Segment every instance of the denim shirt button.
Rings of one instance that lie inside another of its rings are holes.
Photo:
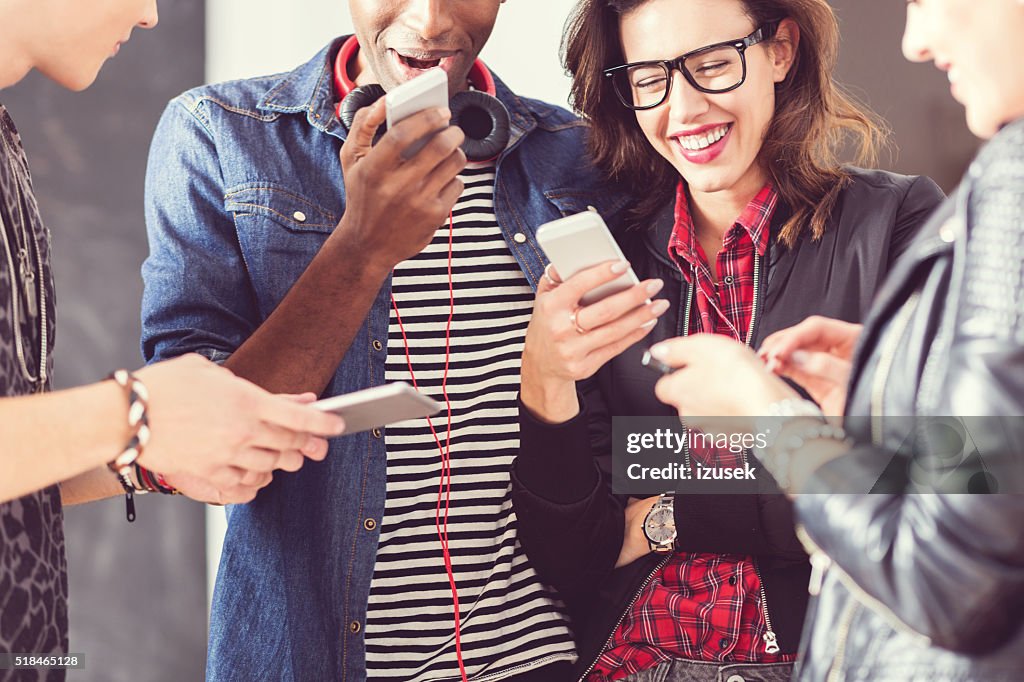
[[[378,428],[373,428],[371,434],[372,432],[373,437],[377,438],[381,438],[382,433],[380,429]]]
[[[382,343],[378,340],[374,339],[372,342],[372,346],[375,351],[380,351],[384,348],[383,347]]]
[[[303,212],[299,211],[295,211],[293,214],[293,217],[296,222],[302,223],[307,220],[307,216]]]
[[[513,235],[513,239],[516,243],[520,244],[524,244],[528,241],[526,235],[520,232],[518,232]]]
[[[361,625],[358,621],[354,621],[350,623],[349,629],[353,633],[359,633],[361,629]]]
[[[375,519],[369,518],[364,521],[364,528],[368,531],[374,531],[377,525]]]

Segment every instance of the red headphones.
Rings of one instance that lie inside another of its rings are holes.
[[[462,146],[468,160],[478,162],[495,160],[507,146],[510,136],[510,118],[507,109],[496,97],[496,86],[493,77],[483,62],[477,59],[471,67],[468,78],[473,90],[460,92],[451,98],[449,106],[452,115],[451,124],[461,127],[467,137]],[[336,114],[346,130],[350,130],[356,111],[372,104],[386,93],[378,83],[358,87],[348,74],[348,65],[359,49],[359,44],[356,36],[351,36],[342,46],[334,62],[334,84],[340,100],[336,106]],[[378,135],[383,134],[383,126]]]

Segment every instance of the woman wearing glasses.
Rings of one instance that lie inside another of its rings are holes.
[[[990,0],[981,12],[972,0],[913,0],[908,3],[903,52],[910,61],[931,61],[949,77],[953,97],[965,106],[968,128],[987,141],[954,195],[931,219],[898,263],[863,328],[815,318],[778,334],[762,347],[776,373],[805,376],[822,404],[829,400],[845,408],[847,439],[836,429],[822,429],[823,415],[805,403],[744,347],[715,338],[673,340],[658,348],[665,362],[682,368],[658,384],[658,394],[684,414],[707,412],[731,416],[732,428],[751,429],[751,416],[773,413],[786,416],[777,439],[757,454],[791,493],[798,494],[796,504],[804,540],[820,570],[811,587],[817,595],[805,641],[799,680],[1019,680],[1024,662],[1024,269],[1024,68],[1017,39],[1024,34],[1024,1]],[[702,389],[702,405],[688,399],[710,376],[725,372],[734,393]]]
[[[860,321],[891,264],[943,196],[930,180],[840,166],[837,149],[843,140],[859,144],[861,160],[870,160],[880,134],[869,115],[844,96],[831,81],[839,37],[834,15],[824,0],[582,0],[566,35],[566,62],[573,75],[573,102],[592,126],[592,151],[598,164],[635,197],[634,225],[617,235],[627,259],[642,281],[635,288],[582,308],[579,300],[588,289],[619,276],[621,266],[601,265],[561,282],[553,270],[540,286],[523,353],[520,451],[512,479],[521,540],[534,566],[564,597],[576,622],[581,680],[784,680],[790,677],[807,601],[808,559],[795,536],[792,506],[782,495],[668,494],[627,503],[613,494],[606,471],[613,417],[674,415],[654,397],[655,376],[644,373],[640,360],[647,344],[681,334],[716,333],[756,348],[767,335],[814,314]],[[719,467],[743,467],[746,453],[694,451],[695,463]],[[728,391],[727,373],[710,379]]]

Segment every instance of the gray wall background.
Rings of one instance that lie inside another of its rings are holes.
[[[114,367],[139,365],[139,267],[147,252],[142,207],[143,178],[149,139],[167,99],[204,80],[204,0],[163,0],[159,28],[139,33],[105,69],[94,87],[82,94],[69,93],[36,75],[0,95],[21,130],[31,161],[43,215],[54,233],[58,293],[57,382],[62,388],[99,379]],[[88,669],[68,675],[70,680],[104,682],[202,679],[206,626],[203,508],[182,500],[141,498],[137,523],[126,524],[122,498],[66,511],[71,590],[72,650],[87,654]],[[908,64],[899,52],[905,5],[891,0],[834,0],[844,34],[839,78],[892,124],[897,154],[881,164],[903,172],[929,174],[948,191],[954,186],[978,144],[966,130],[962,108],[951,99],[945,77],[930,66]],[[548,20],[561,23],[565,18],[559,12]],[[260,11],[256,0],[249,11]]]
[[[37,74],[0,94],[21,132],[30,160],[43,217],[53,232],[58,314],[55,379],[60,388],[102,379],[112,368],[141,366],[139,308],[142,287],[138,269],[147,252],[143,213],[143,181],[149,141],[166,101],[183,90],[202,82],[204,75],[204,0],[166,0],[160,4],[160,23],[155,31],[134,31],[133,38],[105,67],[95,85],[84,93],[69,93]],[[202,680],[206,647],[206,581],[203,506],[180,499],[165,499],[152,495],[137,499],[138,521],[126,523],[123,497],[65,510],[70,584],[71,651],[86,653],[87,669],[68,673],[69,680],[102,682]]]

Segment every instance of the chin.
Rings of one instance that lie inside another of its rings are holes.
[[[83,68],[80,64],[77,68],[57,71],[41,70],[44,75],[66,89],[77,92],[83,91],[92,85],[96,81],[101,65],[94,68]]]
[[[966,115],[968,128],[975,136],[986,140],[992,138],[999,130],[1002,126],[1003,122],[997,120],[993,117],[981,115],[977,113],[973,113],[969,106]]]
[[[708,194],[725,190],[730,188],[735,185],[736,179],[727,176],[724,172],[711,172],[705,171],[694,173],[689,168],[687,173],[680,172],[683,179],[691,192],[698,192],[704,194]]]

